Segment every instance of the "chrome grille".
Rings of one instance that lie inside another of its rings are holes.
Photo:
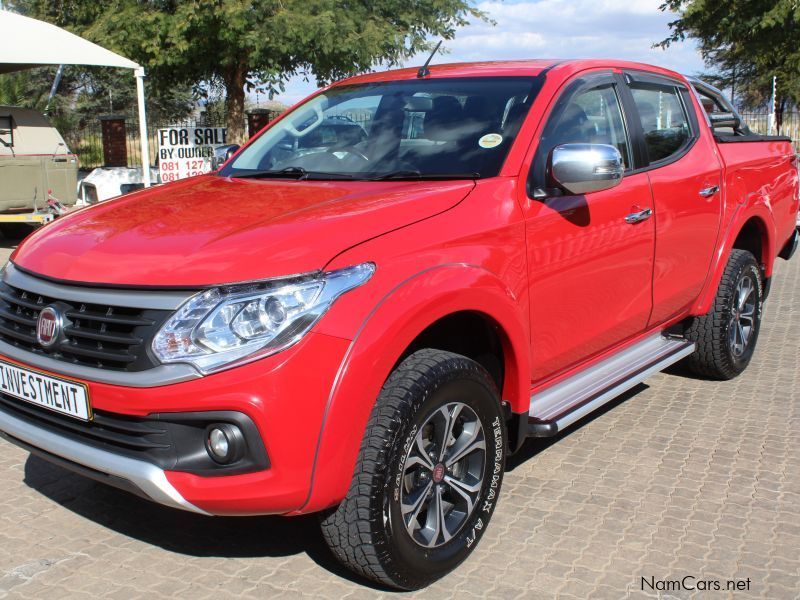
[[[148,356],[147,347],[154,334],[170,313],[170,311],[113,306],[61,300],[21,289],[2,282],[0,286],[0,339],[19,348],[56,359],[87,366],[115,370],[138,371],[153,367],[156,363]],[[59,343],[45,350],[37,341],[36,332],[37,320],[42,309],[49,305],[57,305],[65,316],[64,337]]]

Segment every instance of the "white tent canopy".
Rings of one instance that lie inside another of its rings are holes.
[[[146,187],[150,187],[149,153],[144,96],[144,69],[135,62],[51,24],[20,15],[4,10],[0,10],[0,32],[2,32],[2,42],[0,46],[0,74],[42,66],[69,64],[104,66],[133,69],[136,78],[143,179]]]

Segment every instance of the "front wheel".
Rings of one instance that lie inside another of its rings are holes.
[[[723,380],[731,379],[744,371],[748,365],[755,349],[760,329],[763,295],[762,274],[756,259],[750,252],[734,249],[731,253],[717,292],[713,307],[708,314],[696,318],[686,334],[687,339],[695,342],[696,350],[688,359],[688,366],[697,374]]]
[[[384,585],[409,590],[422,588],[451,571],[468,556],[484,533],[497,502],[503,476],[506,448],[506,430],[496,386],[487,372],[479,364],[461,355],[425,348],[406,358],[389,377],[372,411],[349,492],[341,504],[322,518],[323,536],[335,555],[349,568]]]

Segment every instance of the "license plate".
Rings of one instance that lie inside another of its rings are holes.
[[[87,388],[83,384],[54,377],[35,371],[0,361],[0,392],[24,401],[64,415],[85,421],[92,420],[92,415]]]

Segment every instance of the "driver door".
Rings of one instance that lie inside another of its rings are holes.
[[[647,174],[634,172],[636,164],[616,79],[611,73],[580,77],[569,84],[555,104],[544,125],[529,173],[526,213],[526,233],[529,277],[532,367],[531,380],[534,385],[555,376],[636,335],[645,329],[652,307],[652,276],[654,253],[654,220],[648,217],[630,224],[625,217],[654,208]],[[554,188],[547,171],[548,158],[556,146],[567,143],[609,144],[618,148],[624,160],[626,171],[621,183],[612,189],[575,196]]]

